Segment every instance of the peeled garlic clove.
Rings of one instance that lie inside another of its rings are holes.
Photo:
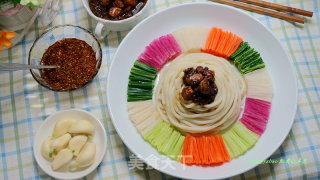
[[[78,168],[81,168],[89,166],[94,162],[96,151],[96,145],[94,143],[90,142],[84,147],[83,148],[79,154],[76,159],[76,163]]]
[[[52,168],[54,171],[57,170],[71,161],[73,156],[72,151],[69,149],[62,149],[57,155],[54,159],[52,163]]]
[[[42,144],[41,149],[41,153],[44,158],[48,160],[51,160],[52,158],[52,153],[51,144],[52,142],[50,137],[47,137],[43,143]]]
[[[60,150],[65,148],[68,144],[71,138],[71,135],[68,133],[64,135],[59,137],[53,141],[52,146],[53,149],[57,152],[61,151]]]
[[[58,121],[57,122],[55,125],[53,133],[53,137],[58,137],[63,135],[67,133],[70,128],[77,120],[69,117],[65,117],[63,118],[62,118]]]
[[[72,150],[73,154],[73,155],[78,156],[79,153],[81,149],[85,144],[87,141],[88,137],[83,135],[77,135],[79,136],[74,136],[69,142],[68,148]]]
[[[93,124],[90,122],[86,120],[79,120],[75,122],[71,127],[68,132],[70,133],[79,134],[93,134],[94,128]]]

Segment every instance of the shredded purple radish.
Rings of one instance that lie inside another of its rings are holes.
[[[172,34],[168,34],[166,35],[159,37],[161,38],[156,39],[149,44],[145,49],[143,53],[139,56],[138,60],[144,63],[154,67],[157,68],[158,71],[169,61],[180,55],[181,51],[181,49],[177,42]]]
[[[266,127],[269,117],[271,107],[271,103],[266,101],[250,98],[246,98],[245,109],[243,114],[240,120],[246,127],[255,133],[261,136],[264,131],[265,131]]]

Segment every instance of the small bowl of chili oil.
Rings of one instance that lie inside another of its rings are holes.
[[[93,34],[89,31],[81,27],[72,25],[61,25],[49,29],[43,33],[40,37],[36,39],[30,50],[29,55],[28,63],[35,65],[53,65],[58,66],[58,68],[50,69],[43,69],[39,70],[35,69],[30,70],[31,74],[38,83],[44,87],[54,91],[70,91],[86,86],[96,75],[100,68],[102,60],[102,52],[100,44]]]

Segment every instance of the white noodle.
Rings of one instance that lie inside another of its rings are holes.
[[[227,60],[205,53],[185,53],[178,57],[160,71],[159,81],[155,93],[155,105],[163,120],[168,122],[180,130],[185,133],[205,133],[203,132],[216,133],[225,129],[236,121],[240,113],[241,101],[246,92],[246,85],[243,78],[239,75],[233,67]],[[182,78],[184,74],[183,71],[188,68],[192,67],[196,68],[198,66],[207,67],[215,72],[215,82],[218,88],[218,92],[213,102],[209,104],[201,106],[190,101],[185,101],[180,94],[184,86]]]

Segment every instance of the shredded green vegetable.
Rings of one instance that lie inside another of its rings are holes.
[[[53,154],[53,153],[52,149],[49,153],[49,157],[52,158]]]
[[[152,99],[154,85],[157,74],[157,69],[153,67],[141,62],[137,60],[132,68],[130,72],[128,87],[127,96],[127,100],[128,102],[139,101],[148,100]]]
[[[234,64],[242,74],[245,74],[265,67],[265,65],[259,53],[254,49],[249,46],[248,42],[242,42],[239,47],[229,58],[229,60],[233,62]]]
[[[258,140],[259,136],[248,129],[240,122],[237,122],[232,128],[222,135],[225,144],[229,154],[232,159],[237,157],[243,154],[251,148],[253,147],[257,140]]]
[[[185,137],[180,134],[180,132],[171,127],[169,123],[163,122],[161,122],[150,131],[144,136],[145,140],[149,142],[152,145],[159,150],[160,153],[164,154],[173,159],[179,161],[182,153],[182,150]]]

